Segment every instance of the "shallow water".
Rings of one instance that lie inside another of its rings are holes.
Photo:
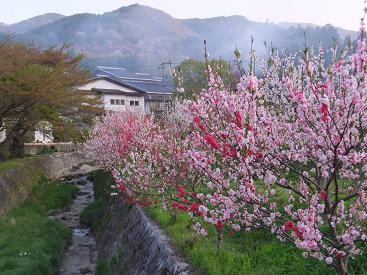
[[[94,270],[97,257],[96,246],[95,239],[89,227],[86,226],[80,223],[80,215],[84,208],[94,200],[93,183],[87,179],[87,176],[77,176],[71,181],[79,187],[79,193],[70,206],[62,210],[50,214],[50,218],[57,219],[61,221],[67,226],[72,229],[73,234],[71,243],[65,252],[59,270],[57,274],[59,275],[94,274]]]

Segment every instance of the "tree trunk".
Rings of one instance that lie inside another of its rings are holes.
[[[21,135],[16,135],[12,136],[12,142],[11,140],[10,150],[11,156],[19,157],[23,157],[24,155],[24,141],[25,135],[23,134],[19,134]]]
[[[346,259],[342,259],[344,258],[340,259],[337,259],[337,271],[339,275],[344,275],[348,274],[348,269],[346,261]]]
[[[7,137],[4,142],[0,143],[0,162],[7,160],[10,156],[10,151],[9,151],[11,140]]]
[[[29,129],[27,126],[26,121],[24,117],[20,117],[14,125],[9,132],[9,137],[11,138],[11,142],[9,150],[11,154],[11,156],[18,157],[23,157],[24,155],[24,144],[28,130]]]
[[[223,237],[222,230],[222,229],[217,228],[217,251],[219,251],[220,250],[222,246],[223,240],[222,235]]]

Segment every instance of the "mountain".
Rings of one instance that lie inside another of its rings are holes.
[[[130,6],[121,8],[117,10],[100,15],[90,14],[79,14],[63,18],[54,22],[45,25],[18,36],[19,39],[27,41],[35,41],[44,45],[61,45],[65,43],[74,45],[75,51],[84,53],[96,64],[103,62],[107,65],[118,65],[124,62],[136,66],[149,64],[156,67],[160,60],[165,60],[174,56],[180,60],[190,57],[192,53],[196,51],[200,52],[199,36],[182,22],[159,10],[135,4]],[[197,48],[192,48],[188,45],[197,45]]]
[[[297,27],[303,28],[307,28],[312,27],[310,28],[315,28],[320,27],[315,24],[309,23],[304,23],[286,22],[285,21],[277,24],[279,26],[286,29],[291,28],[299,28]],[[341,39],[346,39],[344,38],[349,37],[352,39],[350,40],[355,40],[358,36],[358,32],[356,31],[349,30],[339,27],[334,26],[334,27],[337,31]]]
[[[64,17],[65,16],[60,14],[54,13],[48,13],[46,14],[40,15],[20,22],[18,23],[8,25],[4,24],[0,24],[0,30],[3,32],[7,32],[19,34],[28,32],[41,26],[51,23],[60,19]]]
[[[12,25],[0,26],[0,32],[3,27],[16,33],[16,39],[24,41],[33,41],[43,46],[72,44],[74,53],[84,53],[87,57],[87,65],[93,68],[97,65],[114,66],[123,66],[138,71],[154,71],[162,61],[170,59],[176,64],[187,58],[203,59],[203,39],[207,41],[208,50],[211,58],[222,58],[228,60],[234,60],[233,51],[236,47],[240,49],[246,57],[251,45],[251,37],[254,38],[253,47],[259,54],[265,54],[264,41],[279,48],[286,48],[293,52],[303,47],[305,32],[309,45],[317,46],[321,43],[325,48],[332,44],[333,38],[337,38],[341,43],[349,31],[329,25],[321,27],[310,24],[286,23],[279,24],[254,22],[242,16],[219,17],[203,19],[175,19],[163,11],[145,6],[136,4],[99,15],[86,13],[69,16],[64,16],[57,14],[46,14]]]
[[[207,40],[209,52],[215,57],[219,56],[226,59],[233,59],[233,50],[237,47],[246,55],[251,49],[251,41],[253,41],[253,48],[258,54],[263,55],[267,54],[267,50],[264,44],[265,41],[268,46],[271,45],[279,49],[286,49],[292,53],[304,47],[304,33],[308,42],[308,46],[316,46],[321,45],[328,48],[332,44],[335,37],[342,44],[344,39],[339,34],[337,29],[329,24],[322,27],[318,26],[304,26],[290,27],[286,28],[273,23],[263,23],[251,21],[242,16],[231,16],[227,17],[218,17],[206,19],[187,19],[182,21],[193,30],[201,37]]]

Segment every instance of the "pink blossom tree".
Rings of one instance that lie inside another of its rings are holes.
[[[262,91],[267,114],[259,117],[259,126],[256,147],[264,156],[253,164],[257,176],[274,195],[269,195],[268,203],[273,204],[271,230],[284,240],[288,240],[304,251],[303,256],[313,256],[334,266],[340,275],[348,272],[348,261],[361,254],[360,244],[366,241],[367,202],[366,197],[367,181],[366,183],[367,161],[366,135],[367,127],[366,63],[367,59],[365,44],[363,20],[355,54],[347,56],[342,52],[338,57],[336,49],[332,49],[333,61],[326,67],[323,48],[316,55],[306,48],[303,57],[296,62],[285,59],[276,61],[272,64],[283,65],[271,68]],[[282,202],[279,198],[287,193],[287,202]]]
[[[343,51],[339,57],[335,48],[331,53],[334,59],[330,65],[325,65],[323,49],[315,54],[307,48],[303,56],[280,58],[275,55],[270,56],[270,65],[263,70],[264,79],[258,81],[253,75],[244,76],[235,92],[227,91],[218,79],[211,77],[208,91],[204,91],[192,105],[191,109],[196,130],[187,137],[192,146],[188,154],[192,160],[191,164],[207,178],[208,189],[197,196],[201,201],[205,221],[216,224],[219,232],[224,222],[236,229],[242,228],[249,230],[254,227],[267,228],[281,240],[292,242],[303,251],[302,255],[315,257],[335,267],[339,274],[347,274],[349,260],[361,254],[361,244],[366,241],[367,200],[366,195],[367,186],[366,177],[367,168],[366,141],[367,122],[366,67],[367,58],[365,46],[364,28],[362,21],[361,34],[355,54],[347,57]]]
[[[202,236],[207,234],[203,223],[213,224],[217,232],[217,247],[221,247],[223,227],[227,227],[237,231],[263,227],[283,241],[291,242],[300,249],[304,257],[314,257],[334,267],[339,274],[347,274],[350,260],[361,255],[361,247],[367,240],[366,224],[367,216],[367,135],[367,106],[366,83],[367,57],[365,45],[364,26],[362,21],[361,34],[355,54],[349,56],[343,51],[332,50],[332,63],[327,65],[324,59],[325,53],[323,48],[316,52],[306,48],[303,55],[280,57],[272,50],[268,62],[263,63],[261,80],[251,72],[243,76],[235,91],[226,88],[220,78],[209,72],[208,89],[201,92],[196,99],[177,105],[169,119],[162,124],[149,117],[127,114],[109,114],[97,126],[87,147],[90,157],[112,171],[117,184],[117,189],[142,202],[145,197],[163,207],[187,212],[197,221],[193,226]]]

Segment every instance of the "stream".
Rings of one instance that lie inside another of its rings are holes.
[[[95,239],[90,228],[80,223],[80,215],[84,208],[94,200],[93,183],[87,179],[87,176],[78,175],[71,180],[79,189],[78,195],[70,206],[64,209],[51,213],[49,217],[53,219],[57,219],[61,221],[72,230],[72,242],[66,250],[63,257],[59,270],[56,274],[59,275],[94,274],[94,270],[97,258],[96,245]]]

